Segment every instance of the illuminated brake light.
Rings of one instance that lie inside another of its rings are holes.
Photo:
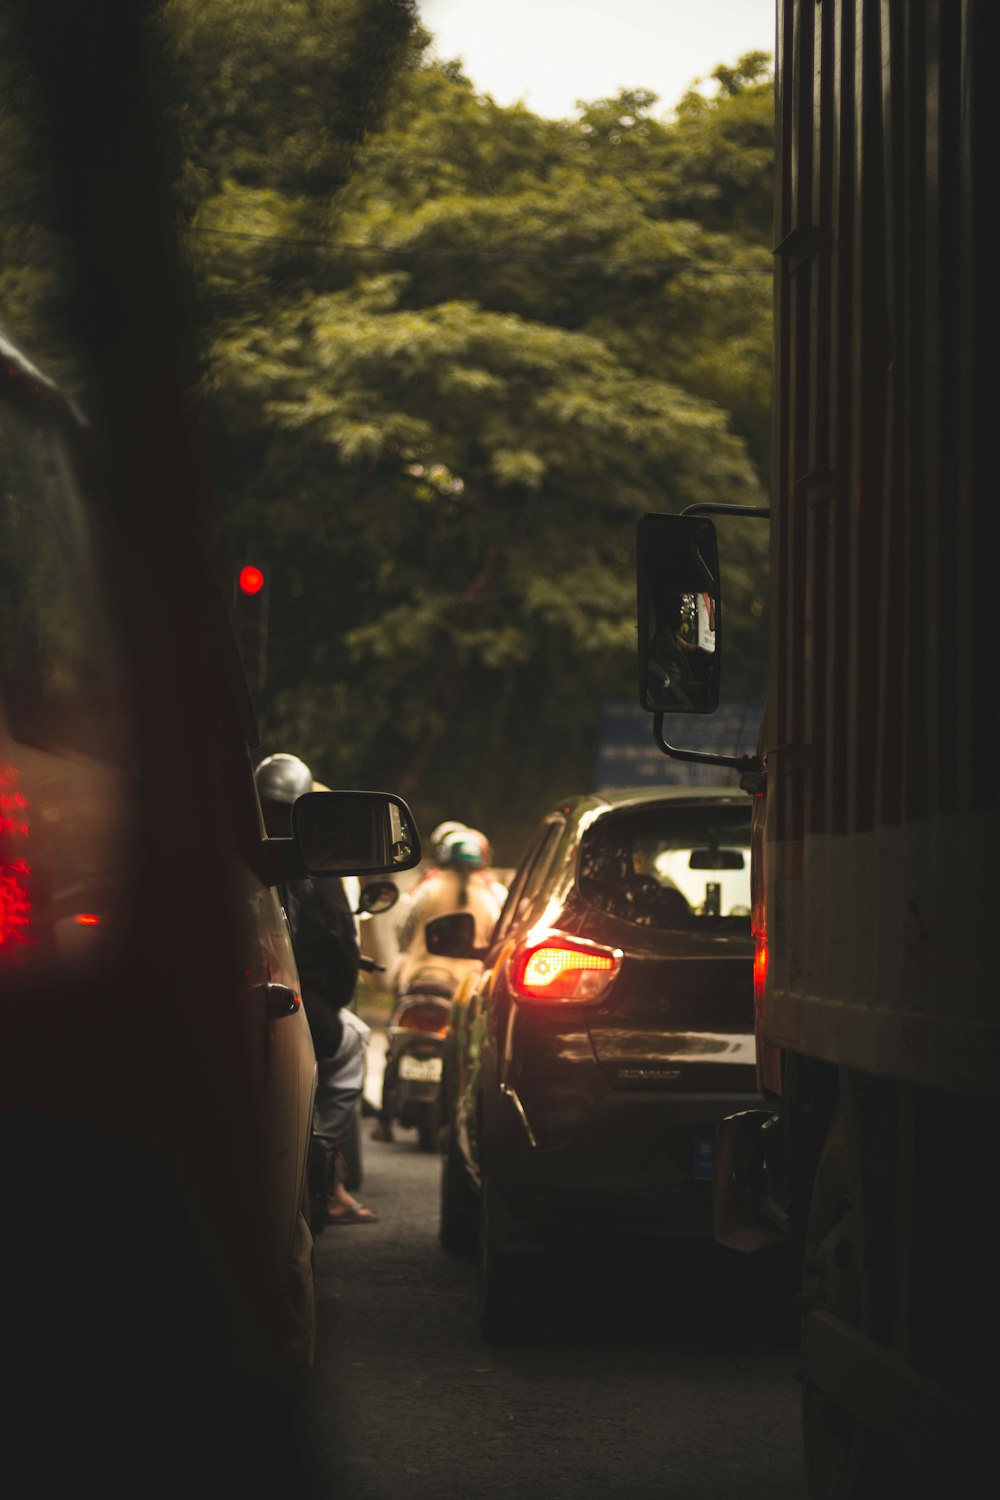
[[[757,933],[756,938],[753,965],[753,982],[755,1002],[758,1020],[761,1016],[768,968],[768,947],[766,933]]]
[[[540,940],[530,941],[513,953],[511,975],[514,992],[521,999],[553,1000],[592,1003],[602,999],[621,967],[622,950],[608,948],[561,934],[548,934]]]
[[[75,923],[84,926],[95,926],[100,925],[101,919],[99,915],[91,913],[79,913],[74,916]]]
[[[766,930],[755,933],[755,949],[753,963],[753,981],[755,1020],[757,1086],[759,1093],[780,1097],[783,1089],[781,1048],[765,1036],[765,1004],[769,957],[767,934]]]

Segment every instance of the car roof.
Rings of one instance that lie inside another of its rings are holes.
[[[585,812],[600,813],[614,809],[651,806],[668,802],[681,802],[689,804],[703,804],[719,800],[748,800],[747,795],[736,785],[698,785],[605,789],[596,793],[582,794],[564,799],[548,814],[559,813],[568,816]]]
[[[76,404],[61,391],[58,386],[37,368],[15,341],[0,326],[0,396],[6,401],[23,401],[35,405],[44,404],[52,414],[76,427],[86,427],[86,421]]]

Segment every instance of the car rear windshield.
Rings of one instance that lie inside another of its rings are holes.
[[[586,830],[581,841],[578,886],[586,901],[611,915],[644,926],[663,929],[696,927],[706,922],[734,930],[748,930],[750,908],[750,808],[739,803],[687,805],[665,803],[611,812],[599,818]]]

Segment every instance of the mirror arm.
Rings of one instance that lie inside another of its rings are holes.
[[[684,750],[668,745],[663,736],[664,711],[658,711],[653,714],[654,740],[661,752],[671,758],[684,761],[727,767],[739,771],[741,788],[752,795],[759,795],[764,791],[766,771],[759,755],[729,756],[715,753]],[[726,515],[770,519],[770,507],[751,507],[724,503],[702,502],[687,507],[679,513],[684,516],[713,515]]]
[[[739,505],[722,503],[703,502],[690,505],[679,513],[684,516],[721,514],[763,518],[769,519],[771,514],[770,507],[751,507]]]
[[[666,755],[674,759],[733,768],[743,775],[760,773],[763,769],[760,758],[756,755],[730,756],[709,752],[702,752],[679,749],[668,744],[663,737],[664,712],[654,712],[653,719],[654,740],[660,750]]]
[[[258,848],[255,869],[263,884],[271,887],[291,881],[305,878],[307,873],[297,840],[290,838],[261,838]]]

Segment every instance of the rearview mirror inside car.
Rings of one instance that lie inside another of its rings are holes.
[[[310,875],[362,875],[402,871],[414,867],[421,858],[420,842],[412,815],[403,800],[391,793],[363,791],[326,791],[307,793],[297,799],[292,810],[293,839],[300,853],[306,873]]]
[[[702,517],[649,514],[639,519],[637,530],[637,590],[640,705],[649,712],[710,713],[718,707],[720,686],[720,639],[721,607],[717,542],[713,524]]]
[[[689,860],[689,868],[707,870],[741,870],[746,866],[742,851],[735,849],[705,849],[692,850]]]

